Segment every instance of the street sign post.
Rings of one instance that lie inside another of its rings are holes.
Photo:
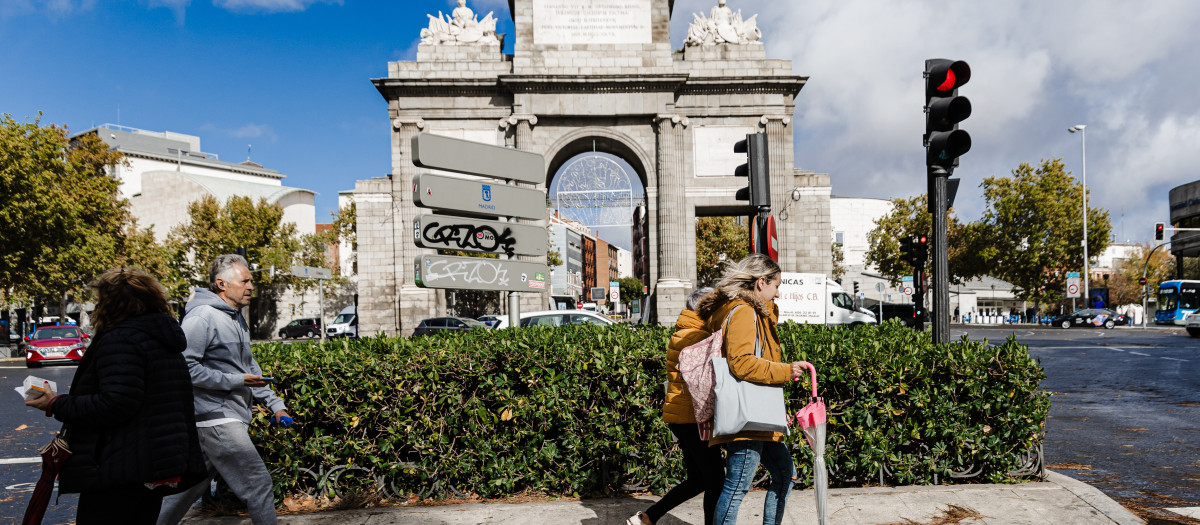
[[[545,180],[545,165],[543,156],[536,153],[487,144],[423,133],[418,133],[412,140],[413,163],[419,167],[431,168],[478,176],[532,183],[539,183]],[[540,207],[545,207],[543,202]]]
[[[484,290],[489,291],[540,292],[545,290],[547,285],[547,266],[543,263],[475,257],[432,255],[417,256],[415,272],[415,281],[418,286],[430,288]]]
[[[332,270],[327,268],[303,266],[291,266],[291,275],[302,278],[325,279],[332,279]]]
[[[506,185],[428,173],[419,173],[414,177],[413,188],[413,201],[418,207],[434,209],[443,212],[490,218],[506,216],[528,219],[544,219],[546,210],[546,196],[543,190]]]
[[[415,242],[419,247],[474,252],[514,255],[546,256],[549,237],[546,229],[536,225],[523,224],[441,215],[423,214],[415,218],[413,233]]]
[[[1068,272],[1066,282],[1067,290],[1066,298],[1082,298],[1080,286],[1081,286],[1080,272]]]

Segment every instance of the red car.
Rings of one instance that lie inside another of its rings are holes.
[[[30,368],[38,367],[45,363],[64,362],[79,362],[83,357],[90,335],[80,331],[77,326],[63,325],[54,325],[38,327],[33,334],[24,338],[26,344],[26,365]]]

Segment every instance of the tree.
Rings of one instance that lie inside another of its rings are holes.
[[[641,280],[636,277],[622,277],[618,279],[620,299],[622,303],[629,305],[636,301],[640,300],[642,297],[643,284]]]
[[[697,286],[711,286],[719,280],[724,270],[725,261],[738,261],[747,256],[749,251],[748,243],[749,235],[748,225],[739,223],[736,217],[723,216],[721,217],[699,217],[696,221]]]
[[[847,271],[844,265],[844,255],[841,243],[834,242],[832,245],[832,275],[835,280],[841,278]]]
[[[927,205],[926,194],[892,200],[893,208],[891,213],[877,220],[875,228],[868,234],[869,248],[865,255],[866,264],[877,268],[880,274],[887,278],[892,285],[898,284],[903,276],[912,276],[914,270],[908,262],[901,260],[900,238],[922,234],[931,234],[933,221]],[[986,273],[986,265],[976,256],[981,232],[978,226],[961,224],[950,209],[948,217],[948,259],[951,283],[958,283]],[[931,265],[924,269],[931,272]]]
[[[981,242],[976,245],[992,274],[1015,285],[1018,298],[1056,303],[1063,295],[1067,272],[1082,270],[1083,256],[1080,248],[1083,235],[1081,217],[1083,186],[1066,171],[1061,159],[1042,160],[1036,168],[1023,162],[1012,173],[1012,177],[987,177],[982,183],[987,208],[982,218]],[[1088,245],[1090,254],[1100,254],[1107,247],[1111,232],[1108,212],[1100,208],[1088,207]]]
[[[94,277],[113,266],[130,217],[126,201],[119,196],[119,181],[107,174],[107,170],[123,162],[123,154],[112,150],[94,133],[68,139],[66,128],[51,124],[42,127],[39,115],[33,122],[19,123],[6,113],[0,119],[0,208],[0,245],[6,248],[0,252],[0,293],[58,303],[62,315],[71,296],[85,291],[86,286]]]

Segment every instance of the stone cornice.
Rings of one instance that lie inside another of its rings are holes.
[[[474,96],[489,97],[495,95],[497,88],[496,78],[467,79],[443,78],[427,79],[379,78],[371,81],[386,100],[396,99],[401,93],[406,97],[445,96]]]
[[[502,91],[514,94],[537,93],[612,93],[671,92],[681,96],[719,94],[783,94],[795,97],[805,84],[809,77],[797,76],[701,77],[683,74],[645,76],[629,75],[503,75],[493,78],[463,79],[445,78],[421,79],[383,78],[371,80],[385,99],[392,100],[402,97],[453,96],[491,97]]]
[[[583,92],[603,93],[608,92],[675,92],[688,80],[688,75],[595,75],[584,76],[568,75],[503,75],[499,77],[499,84],[514,93],[560,93]]]
[[[797,95],[806,83],[809,77],[797,76],[752,76],[748,77],[690,77],[679,91],[679,95],[708,94],[763,93]]]

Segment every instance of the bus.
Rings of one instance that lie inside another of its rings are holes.
[[[1184,325],[1186,318],[1200,307],[1200,281],[1194,280],[1173,280],[1162,282],[1159,286],[1157,302],[1157,311],[1155,315],[1155,324],[1161,324]]]

